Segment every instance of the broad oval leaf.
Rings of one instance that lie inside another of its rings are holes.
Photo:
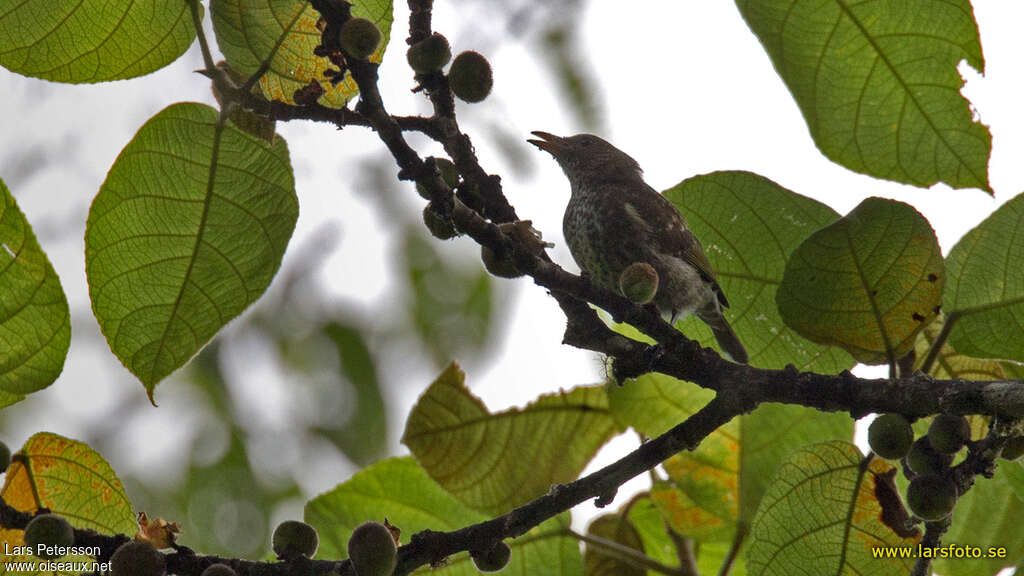
[[[402,440],[433,479],[466,505],[492,515],[504,513],[547,492],[552,484],[574,480],[602,445],[622,430],[609,411],[607,398],[602,387],[580,387],[568,392],[542,396],[524,409],[515,409],[493,414],[465,386],[463,372],[453,363],[423,394],[410,414]]]
[[[862,456],[854,444],[836,441],[811,445],[793,454],[782,463],[774,476],[751,528],[747,559],[748,573],[756,575],[827,574],[861,574],[905,576],[913,566],[913,558],[877,558],[871,553],[874,549],[915,546],[921,535],[902,537],[882,521],[883,509],[876,494],[876,485],[896,470],[882,460],[874,459],[867,468],[861,466]],[[901,506],[897,499],[886,499],[885,506]],[[889,495],[896,497],[896,492],[890,486]]]
[[[91,529],[106,535],[122,534],[132,536],[138,529],[129,499],[120,481],[108,463],[86,444],[50,433],[39,433],[29,438],[11,461],[0,496],[8,505],[22,512],[34,512],[40,508],[47,508],[65,518],[74,528]],[[0,547],[24,546],[24,530],[0,529]],[[20,560],[35,563],[38,558],[6,556],[0,564],[0,573],[4,573],[3,564]],[[67,556],[68,561],[86,559],[79,557]]]
[[[959,353],[979,358],[1000,358],[1024,361],[1024,268],[1019,264],[1024,258],[1024,193],[1004,204],[975,228],[970,231],[952,248],[946,260],[948,279],[944,302],[945,314],[957,319],[949,335],[949,342]]]
[[[814,231],[836,220],[838,214],[824,204],[792,192],[757,174],[739,171],[722,171],[690,178],[665,191],[664,195],[684,214],[688,225],[701,242],[731,307],[724,312],[750,354],[751,364],[767,368],[781,368],[791,363],[803,370],[811,370],[821,373],[834,373],[852,367],[854,360],[840,350],[808,341],[784,324],[775,303],[775,295],[791,252]],[[683,332],[707,346],[717,346],[708,326],[691,316],[680,325]]]
[[[27,76],[68,83],[92,83],[131,78],[148,74],[173,62],[187,50],[196,37],[188,1],[140,0],[129,2],[111,2],[104,0],[48,0],[44,1],[0,0],[0,65],[14,72]]]
[[[23,399],[25,394],[40,390],[52,384],[62,371],[69,347],[71,330],[68,303],[54,268],[41,248],[30,226],[5,184],[0,179],[0,344],[0,408],[13,404]]]
[[[147,122],[119,155],[91,206],[86,229],[86,268],[93,311],[114,354],[144,383],[151,400],[156,383],[188,361],[216,332],[262,295],[278,269],[299,212],[287,147],[280,137],[273,145],[219,121],[216,110],[194,102],[169,106]]]
[[[320,33],[317,27],[318,13],[307,0],[211,0],[211,11],[218,44],[231,68],[247,77],[257,72],[263,62],[269,60],[269,68],[259,81],[261,92],[270,100],[279,100],[294,105],[294,92],[316,79],[326,91],[319,101],[327,106],[341,107],[359,91],[356,85],[348,73],[343,82],[333,87],[324,77],[324,71],[333,67],[326,58],[314,56],[313,50],[320,42]],[[380,63],[389,40],[392,19],[392,0],[352,0],[351,15],[372,20],[381,31],[382,39],[377,51],[370,57],[370,61]]]
[[[894,363],[913,348],[916,335],[938,314],[945,277],[941,252],[934,233],[927,220],[908,204],[880,198],[868,198],[841,219],[811,235],[791,256],[776,298],[781,315],[786,324],[813,341],[841,346],[863,363]]]
[[[959,94],[963,83],[956,66],[963,60],[983,73],[984,64],[977,26],[969,0],[882,0],[871,2],[800,0],[736,0],[741,13],[770,56],[776,70],[794,96],[817,146],[828,158],[852,170],[877,177],[922,186],[944,182],[955,188],[980,188],[990,192],[987,168],[992,136],[985,126],[972,120],[970,104]]]
[[[402,543],[407,543],[409,536],[424,530],[453,530],[488,520],[488,516],[462,504],[429,477],[411,457],[384,460],[364,469],[330,491],[311,500],[305,506],[304,520],[317,529],[320,539],[319,556],[325,558],[347,558],[347,542],[353,528],[366,521],[381,521],[385,518],[402,531]],[[512,549],[511,561],[504,571],[511,574],[536,574],[542,576],[575,576],[582,573],[582,560],[577,541],[567,533],[570,522],[568,512],[540,524],[520,538],[505,541]],[[429,572],[438,576],[472,576],[479,573],[466,553],[460,553],[448,559],[446,565]]]

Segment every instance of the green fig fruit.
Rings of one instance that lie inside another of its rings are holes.
[[[446,158],[434,158],[434,163],[442,178],[445,183],[451,189],[458,185],[460,179],[458,171],[453,162]],[[416,187],[418,194],[425,199],[430,200],[430,196],[425,187],[417,182]]]
[[[315,555],[319,544],[317,531],[311,526],[303,522],[294,520],[289,520],[281,523],[275,528],[272,538],[272,549],[278,557],[285,560],[299,556],[311,558]]]
[[[425,74],[437,71],[443,68],[451,59],[452,54],[448,40],[442,34],[434,33],[429,37],[412,45],[407,52],[407,60],[411,68],[417,73]]]
[[[122,545],[116,550],[111,558],[111,576],[163,576],[166,571],[166,560],[163,554],[156,550],[153,545],[146,541],[133,540]]]
[[[625,268],[619,278],[619,287],[622,294],[627,298],[639,304],[645,304],[651,302],[657,293],[659,282],[658,272],[647,262],[634,262]]]
[[[349,557],[357,576],[391,576],[396,564],[397,546],[390,530],[383,524],[376,522],[365,522],[354,529],[348,542],[347,548]]]
[[[376,50],[382,38],[381,32],[373,22],[364,18],[351,18],[342,25],[340,32],[340,43],[345,52],[355,58],[362,60],[369,58]]]
[[[1012,461],[1019,459],[1022,456],[1024,456],[1024,436],[1018,436],[1007,441],[1002,450],[1000,457],[1007,460]]]
[[[450,88],[455,95],[464,101],[474,103],[484,100],[489,94],[493,85],[493,75],[491,67],[485,57],[475,51],[465,51],[456,56],[449,70],[448,76]]]
[[[478,570],[483,573],[489,573],[498,572],[505,568],[509,562],[511,554],[511,550],[509,546],[502,541],[498,541],[483,551],[475,551],[471,552],[471,557]]]
[[[28,523],[25,529],[24,538],[25,545],[30,548],[37,557],[49,560],[59,558],[67,554],[66,549],[74,544],[74,532],[72,527],[65,518],[56,514],[49,513],[36,516]]]
[[[451,239],[459,235],[459,233],[450,221],[443,218],[437,212],[433,210],[432,203],[428,203],[423,212],[423,219],[424,223],[432,235],[442,240],[446,240]]]
[[[511,258],[506,255],[500,258],[497,255],[492,249],[487,246],[481,246],[481,258],[486,268],[492,275],[504,278],[515,278],[523,276],[523,273],[518,270]]]
[[[907,464],[913,472],[919,475],[935,475],[940,474],[946,470],[952,463],[954,456],[951,454],[944,454],[935,451],[930,442],[927,435],[914,441],[907,455]]]
[[[870,425],[868,431],[868,441],[872,451],[880,457],[888,459],[898,459],[908,454],[914,439],[913,431],[910,424],[905,417],[899,414],[891,413],[879,415]]]
[[[941,414],[932,419],[927,436],[932,446],[937,452],[947,454],[956,454],[970,439],[970,425],[966,418],[959,415]]]
[[[928,521],[937,520],[945,517],[951,513],[957,501],[957,488],[952,482],[936,475],[925,475],[914,478],[908,486],[906,496],[908,506],[915,515]]]

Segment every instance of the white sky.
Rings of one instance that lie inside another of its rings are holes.
[[[583,23],[585,47],[602,89],[608,139],[639,161],[650,184],[661,190],[693,175],[727,168],[753,171],[845,213],[869,195],[909,201],[932,222],[945,253],[968,230],[1024,188],[1024,82],[1022,78],[1024,3],[999,0],[974,1],[987,63],[984,78],[965,68],[968,95],[994,136],[990,172],[995,199],[978,190],[953,191],[941,184],[927,191],[857,175],[825,159],[815,148],[796,105],[732,2],[647,1],[641,11],[621,2],[592,2]],[[7,181],[57,269],[72,306],[75,337],[64,375],[50,389],[34,395],[32,420],[19,416],[17,407],[6,412],[20,436],[8,439],[13,447],[34,431],[49,430],[74,437],[127,394],[142,394],[141,387],[110,355],[89,315],[83,256],[84,216],[113,159],[143,121],[169,104],[183,100],[212,101],[206,79],[190,72],[202,65],[195,48],[173,66],[141,79],[98,86],[61,86],[1,72],[0,177]],[[346,166],[381,148],[375,136],[363,129],[296,124],[279,126],[291,149],[300,200],[300,218],[292,247],[328,220],[341,220],[341,248],[327,264],[328,284],[341,301],[378,311],[390,307],[396,285],[390,260],[397,239],[372,202],[373,190],[356,190],[356,181],[342,177]],[[468,382],[493,410],[526,403],[539,394],[601,379],[594,355],[560,345],[564,319],[553,300],[527,280],[515,280],[509,331],[488,366],[468,366]],[[525,141],[531,129],[563,134],[577,131],[534,54],[511,42],[487,54],[495,69],[495,94],[480,105],[457,104],[467,132],[496,121]],[[478,135],[474,139],[485,169],[503,175],[506,196],[556,246],[551,255],[569,270],[576,270],[561,235],[561,215],[568,198],[568,183],[548,156],[523,147],[535,167],[532,177],[517,177],[489,140]],[[164,458],[188,431],[172,424],[195,403],[169,380],[156,391],[161,408],[136,426],[138,435],[124,441],[131,450],[114,468],[139,470]],[[391,113],[407,114],[429,110],[421,96],[409,94],[413,83],[404,58],[405,2],[396,2],[394,38],[381,70],[383,95]],[[288,392],[270,378],[260,378],[249,396],[253,416],[274,420],[275,403],[286,401]],[[405,393],[391,411],[398,423],[435,373],[424,364],[401,376]],[[464,18],[443,0],[435,8],[435,28],[449,36],[455,51],[482,47],[463,44]],[[38,148],[48,154],[45,170],[26,180],[10,180],[12,161]],[[303,485],[312,494],[343,480],[347,467],[325,466]],[[470,239],[447,242],[445,250],[477,252]],[[409,205],[417,210],[423,205],[408,184]],[[397,378],[389,362],[382,362],[385,377]]]

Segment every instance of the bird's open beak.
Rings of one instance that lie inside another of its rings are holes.
[[[557,159],[565,149],[564,138],[542,131],[533,131],[532,134],[541,139],[528,139],[527,141],[542,150],[546,151]]]

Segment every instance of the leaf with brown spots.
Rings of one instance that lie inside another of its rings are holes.
[[[945,276],[941,250],[929,222],[910,205],[882,198],[868,198],[844,217],[810,235],[790,256],[776,299],[782,318],[788,326],[812,341],[841,347],[862,362],[869,364],[893,363],[913,349],[917,334],[932,321],[941,302]]]
[[[0,495],[7,504],[22,512],[34,512],[40,508],[45,508],[66,518],[73,527],[80,529],[91,529],[104,534],[134,534],[137,528],[132,508],[122,484],[109,464],[95,451],[85,444],[51,433],[38,433],[30,438],[13,458]],[[0,534],[0,546],[23,546],[24,531],[1,529]]]

